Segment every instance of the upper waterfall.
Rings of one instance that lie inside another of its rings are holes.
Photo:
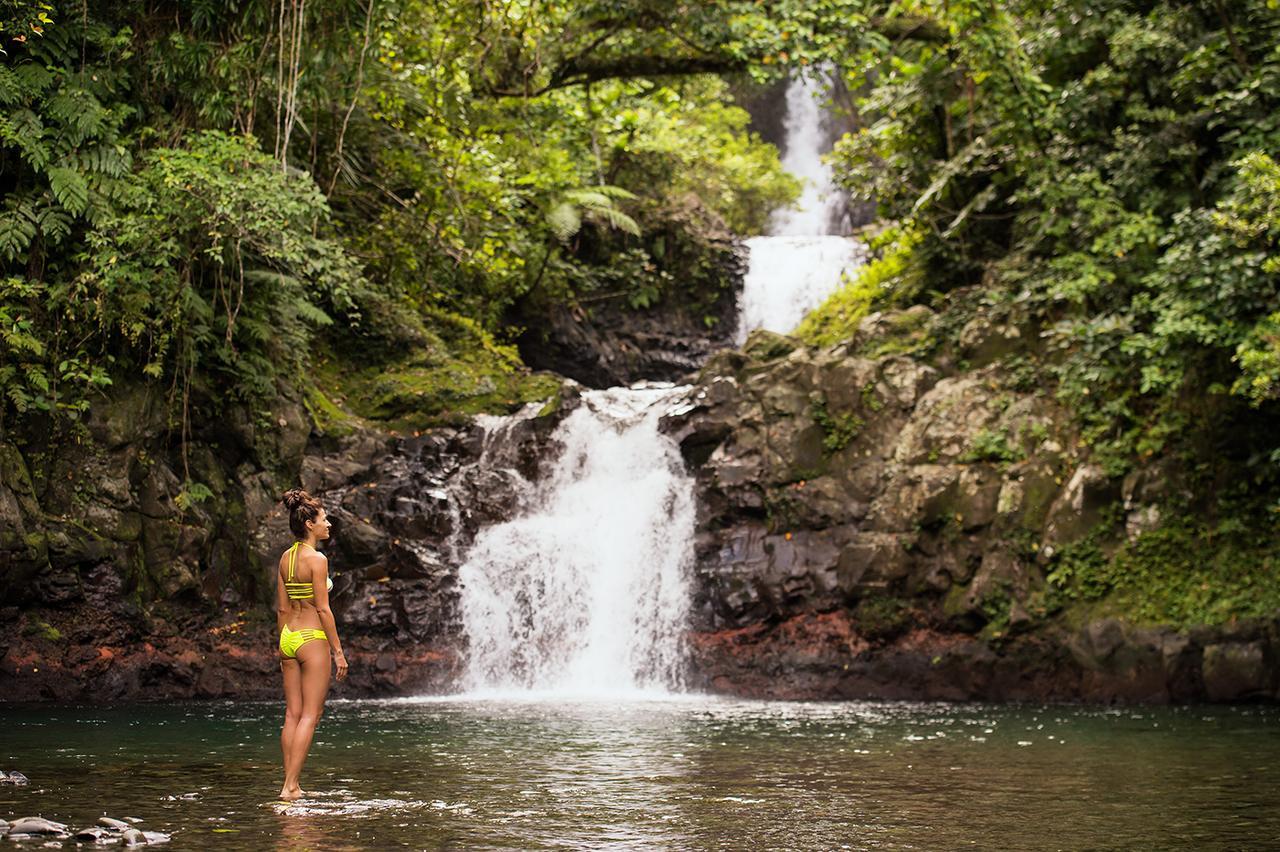
[[[863,261],[863,244],[835,233],[835,217],[841,199],[834,186],[830,166],[822,160],[827,148],[823,120],[823,82],[811,74],[796,74],[787,85],[783,166],[803,181],[803,192],[795,207],[776,211],[770,222],[771,235],[747,240],[749,266],[744,282],[735,341],[740,346],[752,330],[760,328],[787,333],[840,284],[843,274]]]
[[[823,91],[821,82],[811,75],[797,74],[789,82],[786,92],[785,140],[782,155],[782,166],[789,172],[803,181],[802,195],[795,206],[775,211],[770,221],[770,233],[775,236],[814,236],[834,233],[833,223],[840,198],[834,187],[831,167],[824,160],[826,134],[824,129],[822,105]]]

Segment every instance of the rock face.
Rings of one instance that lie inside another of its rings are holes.
[[[643,297],[644,305],[634,303],[625,281],[600,293],[585,295],[571,310],[559,299],[543,305],[535,293],[521,302],[510,317],[511,325],[528,329],[517,341],[523,361],[535,369],[553,371],[595,389],[629,384],[642,380],[678,381],[698,370],[713,352],[731,345],[737,322],[737,303],[745,271],[745,251],[714,214],[693,196],[673,201],[646,230],[648,253],[667,283]],[[579,253],[591,254],[591,240]],[[605,257],[596,260],[607,265]]]
[[[174,465],[149,442],[164,430],[121,420],[120,405],[144,412],[148,404],[132,398],[103,407],[95,415],[94,437],[77,456],[62,456],[50,475],[34,482],[16,445],[0,444],[5,476],[0,485],[0,700],[106,700],[187,697],[274,697],[279,691],[274,607],[275,571],[280,553],[293,538],[278,494],[299,481],[325,504],[334,528],[327,550],[334,586],[331,602],[352,668],[348,681],[335,686],[335,694],[369,695],[448,690],[457,672],[464,647],[457,616],[459,556],[481,525],[507,518],[518,504],[517,483],[536,479],[541,461],[554,455],[548,441],[556,423],[577,404],[568,385],[543,417],[533,411],[502,421],[490,419],[465,429],[440,429],[406,438],[362,430],[333,441],[308,432],[309,422],[301,410],[276,418],[281,430],[273,438],[297,479],[254,463],[262,457],[243,452],[230,479],[214,458],[214,443],[199,444],[191,450],[201,481],[215,483],[218,495],[183,507],[175,498],[183,489]],[[296,415],[302,440],[286,428]]]
[[[720,353],[708,364],[680,410],[663,421],[697,475],[699,511],[693,652],[695,679],[708,689],[744,695],[800,698],[1077,699],[1151,701],[1280,698],[1280,622],[1193,632],[1139,628],[1101,617],[1072,625],[1046,618],[1048,558],[1098,525],[1105,507],[1121,505],[1139,521],[1151,512],[1150,496],[1137,485],[1112,481],[1080,452],[1067,414],[1038,394],[1017,391],[993,365],[953,375],[903,355],[868,357],[856,353],[892,349],[876,339],[912,321],[873,314],[853,343],[815,352],[779,335],[755,332],[743,352]]]
[[[752,697],[1143,701],[1252,701],[1280,699],[1280,620],[1185,630],[1135,625],[1111,613],[1081,608],[1070,618],[1054,615],[1048,577],[1056,556],[1114,511],[1128,536],[1159,522],[1158,501],[1181,488],[1176,470],[1157,464],[1114,482],[1081,451],[1068,415],[1041,395],[1020,390],[993,364],[961,372],[902,354],[893,336],[928,319],[917,310],[870,316],[850,345],[812,351],[785,337],[758,331],[743,350],[715,354],[664,425],[696,476],[698,516],[690,649],[691,682],[704,690]],[[278,495],[298,482],[322,499],[335,525],[327,550],[336,583],[332,601],[352,667],[336,695],[379,695],[452,689],[466,651],[458,615],[460,558],[481,526],[510,518],[555,454],[554,428],[580,402],[571,382],[546,409],[403,437],[359,429],[339,438],[315,432],[302,405],[284,400],[267,425],[233,417],[194,436],[187,475],[168,440],[158,402],[140,391],[126,392],[92,412],[89,440],[52,458],[34,444],[0,443],[0,700],[96,700],[279,696],[272,594],[278,556],[291,538]],[[995,344],[973,328],[964,335],[974,353]],[[183,490],[186,479],[209,484],[212,497]]]

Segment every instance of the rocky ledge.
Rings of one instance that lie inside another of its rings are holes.
[[[1178,486],[1176,474],[1151,467],[1115,481],[1088,458],[1067,414],[1043,394],[1019,389],[996,363],[959,372],[895,352],[931,319],[924,307],[905,312],[871,315],[850,343],[817,351],[784,337],[757,331],[742,352],[722,352],[709,363],[683,405],[663,420],[696,475],[699,507],[694,629],[690,641],[695,686],[743,696],[807,699],[864,698],[1132,701],[1140,702],[1274,700],[1280,697],[1280,618],[1190,629],[1138,624],[1102,604],[1061,604],[1047,579],[1055,552],[1087,536],[1110,513],[1121,512],[1124,534],[1133,537],[1159,523],[1161,499]],[[971,362],[1017,338],[1017,329],[986,328],[963,335]]]
[[[743,696],[797,699],[865,698],[970,700],[1244,701],[1280,699],[1280,619],[1240,620],[1208,628],[1144,623],[1099,601],[1062,603],[1050,578],[1056,555],[1104,523],[1132,538],[1159,525],[1165,498],[1184,487],[1174,469],[1156,462],[1119,480],[1106,476],[1073,432],[1072,418],[1043,395],[1022,387],[985,354],[1017,343],[1016,328],[974,328],[961,335],[966,370],[912,356],[906,344],[930,318],[920,309],[868,317],[854,341],[818,351],[776,334],[756,333],[743,350],[716,353],[663,423],[695,475],[698,514],[688,681],[696,689]],[[550,403],[512,417],[403,436],[359,430],[339,439],[307,431],[301,405],[281,412],[276,472],[252,464],[247,439],[198,444],[190,460],[204,481],[220,483],[219,497],[180,507],[178,469],[145,399],[127,394],[94,413],[90,441],[34,482],[14,444],[0,444],[0,579],[0,700],[90,700],[277,697],[277,661],[271,601],[275,560],[290,535],[275,494],[294,481],[321,496],[336,525],[328,550],[335,579],[334,607],[353,668],[334,694],[359,697],[455,689],[466,649],[458,612],[458,565],[477,531],[518,511],[524,490],[558,453],[554,429],[579,400],[572,382]]]

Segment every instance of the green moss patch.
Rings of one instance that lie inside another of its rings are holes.
[[[398,430],[413,430],[442,425],[461,425],[477,414],[508,414],[526,403],[551,398],[560,390],[561,379],[553,374],[532,372],[523,365],[513,347],[499,345],[475,323],[463,317],[442,312],[432,312],[428,315],[434,326],[425,343],[400,358],[367,365],[354,364],[334,358],[321,359],[316,371],[317,383],[305,400],[318,429],[328,434],[341,434],[363,421]]]
[[[920,241],[909,232],[898,229],[890,229],[870,241],[871,249],[881,251],[880,256],[858,268],[843,284],[817,308],[807,315],[795,331],[795,335],[808,344],[823,347],[852,340],[863,318],[872,310],[887,306],[894,301],[894,295],[904,291],[919,276],[913,267],[913,247]]]
[[[1280,566],[1280,535],[1274,518],[1260,522],[1230,518],[1213,523],[1194,518],[1179,517],[1122,545],[1109,557],[1093,535],[1056,553],[1048,578],[1049,588],[1067,607],[1076,604],[1098,608],[1140,623],[1169,624],[1182,627],[1225,624],[1239,619],[1273,617],[1280,612],[1280,584],[1276,577]]]

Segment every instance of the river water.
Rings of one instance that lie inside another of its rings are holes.
[[[292,806],[271,801],[278,788],[278,705],[233,703],[87,708],[0,706],[0,768],[21,769],[32,781],[28,787],[0,786],[0,816],[40,815],[82,828],[101,815],[140,819],[139,827],[172,834],[172,849],[556,848],[737,849],[1266,849],[1280,838],[1280,709],[1243,707],[1141,709],[854,703],[787,704],[689,697],[630,702],[440,699],[332,702],[326,712],[303,781],[308,797]],[[39,848],[33,840],[11,848]]]

